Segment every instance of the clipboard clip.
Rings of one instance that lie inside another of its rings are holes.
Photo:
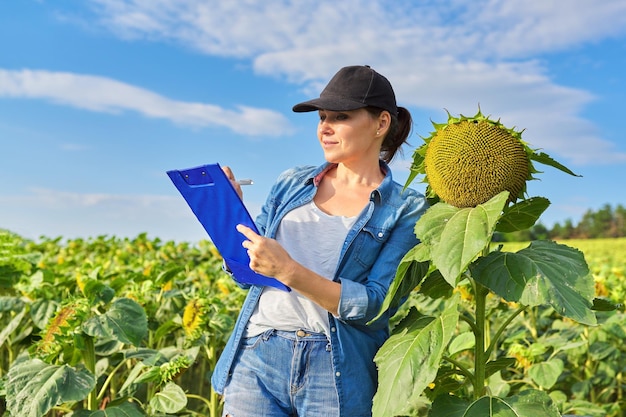
[[[208,173],[206,169],[201,169],[201,166],[200,169],[196,168],[192,168],[184,170],[180,170],[179,172],[181,176],[186,183],[191,186],[210,186],[216,184],[212,176]]]

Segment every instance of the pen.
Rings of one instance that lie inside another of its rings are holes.
[[[253,185],[254,183],[252,179],[240,179],[242,180],[238,180],[237,183],[238,184],[241,186],[248,185]]]

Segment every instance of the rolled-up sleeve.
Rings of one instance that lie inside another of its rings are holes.
[[[366,315],[368,308],[368,296],[366,286],[352,281],[344,279],[345,280],[341,280],[341,294],[338,309],[338,316],[337,318],[345,320],[354,320],[363,319]]]

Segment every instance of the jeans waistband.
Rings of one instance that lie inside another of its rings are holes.
[[[272,334],[288,339],[293,340],[319,341],[328,342],[328,337],[323,333],[312,332],[307,330],[301,329],[294,331],[289,331],[279,330],[272,330]]]

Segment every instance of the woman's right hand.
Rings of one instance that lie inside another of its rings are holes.
[[[237,182],[235,177],[232,171],[229,166],[225,166],[221,168],[224,172],[226,176],[230,181],[232,185],[235,189],[240,198],[243,199],[243,193],[240,184]]]

